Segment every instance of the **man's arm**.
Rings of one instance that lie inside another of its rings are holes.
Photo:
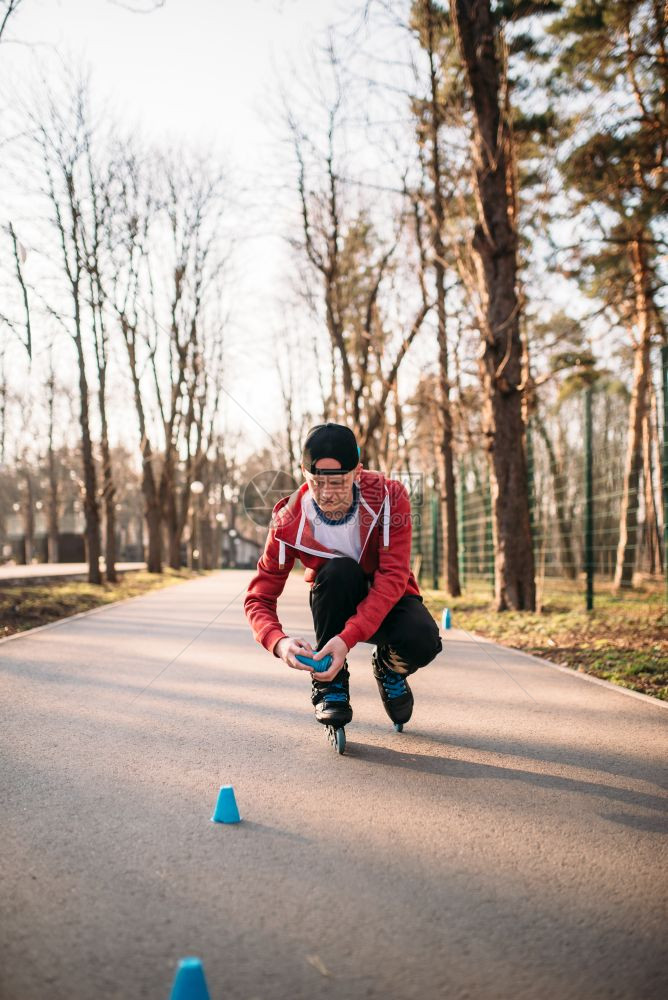
[[[273,653],[278,642],[286,636],[277,615],[277,601],[284,588],[288,576],[294,564],[295,556],[286,550],[285,563],[279,567],[278,556],[278,545],[272,525],[267,538],[264,551],[257,565],[257,573],[250,582],[244,602],[244,609],[255,638],[264,648]]]
[[[367,639],[374,634],[390,610],[405,593],[410,571],[412,529],[410,500],[404,487],[398,482],[392,481],[387,484],[390,497],[390,546],[386,549],[379,545],[379,565],[374,574],[373,581],[368,594],[357,607],[356,613],[349,618],[339,636],[349,649],[359,642]]]

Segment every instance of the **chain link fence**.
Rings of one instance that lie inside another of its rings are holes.
[[[527,439],[528,478],[538,606],[565,594],[581,594],[583,605],[592,608],[597,593],[622,599],[631,587],[628,579],[614,586],[620,540],[626,446],[626,425],[610,417],[610,402],[605,391],[590,387],[571,400],[566,431],[556,443],[539,416],[531,419]],[[630,512],[624,519],[628,536],[625,548],[626,577],[637,585],[668,589],[668,568],[666,564],[666,513],[668,509],[668,425],[663,413],[662,441],[644,441],[644,458],[636,487],[627,491]],[[486,457],[481,448],[471,451],[457,462],[457,526],[459,578],[463,592],[494,595],[494,552],[491,497]],[[435,473],[422,476],[421,488],[415,487],[415,476],[410,477],[413,509],[413,568],[424,588],[445,588],[441,495]],[[664,405],[668,395],[668,348],[663,350]]]

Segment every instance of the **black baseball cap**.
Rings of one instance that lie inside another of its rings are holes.
[[[354,433],[347,426],[329,422],[325,424],[316,425],[309,431],[303,446],[302,463],[307,472],[322,474],[348,472],[356,468],[359,462],[359,450]],[[334,459],[340,462],[341,469],[329,470],[317,470],[315,466],[317,461],[324,458]]]

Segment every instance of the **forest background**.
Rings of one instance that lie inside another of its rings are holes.
[[[299,445],[309,425],[330,418],[354,427],[365,464],[403,479],[414,502],[414,565],[437,613],[446,601],[468,625],[553,656],[575,662],[612,676],[626,663],[649,691],[665,692],[666,380],[666,147],[668,107],[665,6],[656,0],[376,2],[338,4],[250,3],[111,2],[5,0],[0,6],[2,209],[0,252],[0,537],[4,561],[87,559],[92,586],[113,584],[119,559],[146,559],[149,572],[250,564],[262,543],[272,503],[299,481]],[[603,667],[593,662],[588,635],[595,598],[604,631],[623,605],[630,632],[613,650],[606,634]],[[120,83],[87,61],[101,43]]]

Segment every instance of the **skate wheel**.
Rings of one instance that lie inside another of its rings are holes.
[[[335,730],[335,746],[338,754],[343,754],[345,750],[346,744],[346,737],[344,728],[339,728]]]
[[[403,723],[402,723],[396,722],[398,723],[394,723],[394,730],[397,732],[402,732],[403,730]]]

